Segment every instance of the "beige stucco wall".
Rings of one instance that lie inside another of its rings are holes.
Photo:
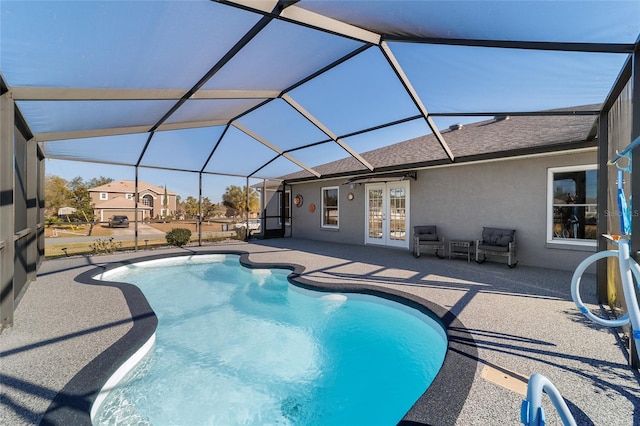
[[[134,206],[134,201],[130,200],[126,200],[126,194],[121,192],[107,192],[108,196],[108,200],[100,200],[100,196],[101,192],[95,191],[89,191],[92,204],[95,206],[117,198],[121,199],[119,203]],[[154,216],[158,216],[163,208],[162,202],[163,194],[158,194],[152,191],[145,190],[139,193],[139,207],[143,206],[142,198],[146,195],[153,197],[153,210]],[[125,214],[132,218],[134,214],[131,208],[126,208],[115,208],[105,209],[95,208],[94,213],[99,221],[101,217],[108,217],[115,214]],[[167,207],[170,215],[174,214],[177,208],[177,202],[176,195],[168,194],[168,203]],[[139,220],[149,219],[149,212],[145,212],[138,215]],[[122,213],[125,211],[131,211],[128,213]]]
[[[595,250],[595,246],[587,248],[572,247],[546,243],[547,197],[547,169],[555,167],[596,164],[596,150],[586,152],[560,154],[478,163],[473,163],[419,170],[417,180],[411,181],[410,194],[410,216],[411,226],[432,224],[437,225],[440,232],[446,239],[479,239],[484,226],[517,229],[517,236],[519,264],[566,270],[574,270],[578,263]],[[365,216],[365,185],[343,185],[346,179],[294,185],[293,193],[300,193],[304,198],[304,205],[299,208],[293,207],[293,236],[297,237],[354,244],[364,244]],[[322,229],[320,225],[321,187],[339,185],[340,211],[340,230]],[[347,201],[348,192],[353,192],[356,198],[352,201]],[[309,211],[309,204],[315,204],[316,208],[314,214]]]

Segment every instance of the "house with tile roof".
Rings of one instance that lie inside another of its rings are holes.
[[[597,116],[586,112],[598,109],[585,106],[572,109],[576,115],[557,114],[553,111],[535,116],[498,116],[470,124],[454,125],[441,133],[456,158],[451,162],[434,136],[427,135],[363,153],[362,157],[375,168],[372,172],[352,157],[312,167],[321,174],[321,180],[305,171],[284,176],[276,196],[275,188],[265,189],[266,234],[271,229],[281,229],[284,235],[343,243],[383,245],[408,250],[413,250],[412,228],[419,225],[435,225],[445,242],[454,240],[473,241],[480,239],[484,227],[516,229],[518,264],[574,271],[579,262],[596,250],[597,220]]]
[[[129,180],[120,180],[89,189],[91,200],[94,207],[94,214],[98,221],[105,222],[113,215],[126,215],[130,221],[134,220],[135,214],[135,181]],[[172,216],[176,210],[176,193],[166,190],[167,199],[165,202],[165,188],[138,181],[138,213],[137,220],[147,220]]]

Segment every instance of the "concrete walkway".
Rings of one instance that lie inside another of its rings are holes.
[[[67,258],[45,261],[40,269],[38,280],[30,285],[16,310],[14,327],[0,334],[0,378],[2,382],[2,397],[0,401],[0,425],[38,424],[53,398],[82,368],[131,329],[131,314],[118,288],[86,285],[73,281],[79,274],[96,267],[161,253],[165,254],[217,250],[245,251],[255,263],[294,263],[304,267],[303,279],[328,285],[360,284],[364,286],[377,286],[408,293],[436,304],[458,317],[474,338],[455,344],[477,346],[477,368],[471,386],[462,386],[451,379],[451,395],[464,393],[466,400],[454,423],[460,425],[517,425],[527,377],[535,373],[544,374],[558,387],[580,425],[640,425],[640,387],[638,374],[629,368],[617,335],[610,330],[590,323],[578,312],[570,298],[571,273],[522,266],[512,269],[501,263],[476,264],[465,260],[441,260],[427,254],[415,260],[408,251],[366,246],[341,245],[294,239],[278,239],[247,243],[239,242],[182,249],[163,249],[111,255]],[[592,275],[582,279],[584,300],[594,302],[595,281]],[[545,401],[549,424],[561,424],[551,406]]]

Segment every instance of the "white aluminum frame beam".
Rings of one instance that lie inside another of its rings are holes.
[[[147,125],[143,126],[123,127],[118,127],[103,129],[45,133],[39,133],[34,135],[35,140],[39,142],[45,142],[89,138],[96,137],[113,136],[142,133],[149,133],[152,126]],[[191,122],[170,123],[161,125],[154,131],[162,131],[209,127],[224,126],[228,124],[228,119]]]
[[[284,9],[280,14],[281,18],[297,23],[357,40],[376,45],[380,43],[381,39],[381,35],[343,22],[335,19],[312,12],[294,5]]]
[[[297,6],[294,4],[285,7],[279,14],[279,18],[285,20],[324,31],[336,34],[367,43],[378,45],[381,39],[381,35],[343,22],[305,9]],[[264,14],[271,14],[278,4],[278,0],[264,0],[260,1],[252,0],[229,0],[219,2],[230,5],[236,5],[242,8]]]
[[[413,87],[409,79],[405,73],[388,45],[384,40],[380,44],[381,50],[403,85],[423,116],[433,133],[451,161],[453,162],[455,158],[453,154],[436,125],[431,118],[427,109],[421,100],[418,94]]]
[[[232,122],[231,125],[254,139],[275,152],[312,174],[319,178],[322,175],[316,171],[312,168],[306,165],[276,146],[249,129],[236,122]]]
[[[93,88],[69,88],[47,87],[15,87],[11,89],[16,101],[72,101],[131,100],[180,100],[188,93],[188,89],[115,89]],[[202,89],[195,92],[189,99],[207,99],[211,100],[224,99],[276,99],[280,92],[273,90],[236,90]]]
[[[370,163],[343,141],[341,139],[319,120],[293,99],[290,95],[284,94],[281,98],[299,113],[302,115],[341,147],[362,164],[372,172],[374,168]]]

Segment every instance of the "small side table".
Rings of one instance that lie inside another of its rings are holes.
[[[453,256],[463,257],[467,257],[467,261],[470,262],[473,254],[474,244],[474,240],[450,240],[449,243],[449,260]]]

